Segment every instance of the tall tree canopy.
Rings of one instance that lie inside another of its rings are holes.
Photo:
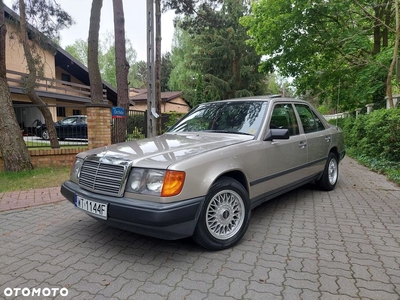
[[[168,84],[168,83],[173,66],[172,65],[171,58],[171,54],[172,53],[168,52],[164,54],[163,54],[161,58],[161,91],[163,92],[170,91]]]
[[[99,67],[102,79],[115,87],[117,86],[116,77],[115,52],[114,39],[114,34],[110,33],[106,33],[99,41],[99,50],[98,57]],[[143,79],[142,78],[139,69],[140,65],[136,60],[137,54],[128,38],[126,41],[126,58],[129,65],[130,65],[128,77],[129,86],[134,87],[141,87]],[[85,65],[87,67],[87,55],[88,45],[86,40],[78,39],[71,45],[66,46],[65,50]]]
[[[196,87],[201,79],[204,99],[216,100],[262,94],[264,76],[257,71],[261,56],[257,54],[253,48],[245,43],[248,38],[245,28],[239,24],[239,19],[248,13],[248,6],[244,0],[226,0],[220,5],[216,5],[221,1],[204,1],[185,6],[173,5],[169,3],[170,7],[181,11],[185,8],[185,17],[177,23],[182,31],[178,33],[175,47],[172,52],[171,59],[175,69],[171,72],[171,87],[182,86],[188,86],[183,91],[190,95],[189,101],[193,103]],[[181,74],[178,70],[184,70]],[[175,56],[180,56],[178,60]]]
[[[336,96],[340,93],[343,109],[355,108],[361,104],[372,102],[382,101],[385,95],[388,69],[393,51],[394,35],[393,28],[395,23],[394,12],[392,5],[393,0],[379,0],[374,2],[363,0],[337,0],[331,1],[317,0],[313,1],[301,0],[295,2],[275,0],[260,0],[252,3],[252,14],[241,19],[241,23],[249,29],[248,33],[251,37],[249,44],[256,48],[257,53],[268,58],[263,61],[261,68],[262,72],[271,72],[278,69],[284,76],[296,78],[294,83],[300,95],[317,95],[320,100],[331,104],[336,103]]]

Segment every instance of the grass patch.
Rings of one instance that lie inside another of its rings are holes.
[[[27,147],[29,148],[30,147],[46,147],[51,149],[51,148],[48,142],[33,142],[27,141],[25,142]]]
[[[8,172],[0,171],[0,192],[8,192],[22,190],[27,190],[40,188],[53,187],[60,186],[63,182],[69,178],[70,167],[59,167],[55,168],[37,168],[33,170],[29,171],[17,172]]]

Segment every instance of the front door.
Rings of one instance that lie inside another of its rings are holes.
[[[290,138],[286,140],[275,140],[266,145],[265,153],[266,157],[266,191],[278,192],[287,185],[292,185],[303,180],[307,163],[308,151],[306,138],[304,134],[300,134],[299,128],[293,105],[289,103],[277,103],[274,107],[269,126],[271,128],[288,129],[290,134]]]

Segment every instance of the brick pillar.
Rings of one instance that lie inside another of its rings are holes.
[[[111,107],[108,105],[94,104],[96,105],[91,104],[87,106],[87,115],[88,137],[88,148],[92,149],[109,145],[111,145]]]

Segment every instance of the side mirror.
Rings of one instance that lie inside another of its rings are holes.
[[[281,140],[290,138],[289,130],[287,129],[270,129],[267,133],[264,139],[264,141],[272,141],[275,139],[279,139]]]

